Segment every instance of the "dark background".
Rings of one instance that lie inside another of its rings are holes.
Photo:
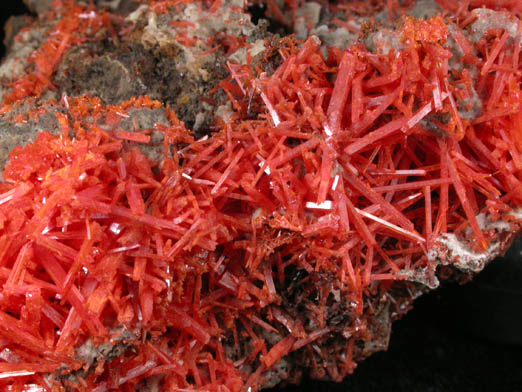
[[[17,15],[28,14],[29,12],[21,0],[16,1],[10,0],[0,0],[0,25],[1,29],[0,38],[1,47],[0,54],[3,58],[5,52],[3,42],[4,44],[4,39],[5,35],[4,32],[3,27],[8,18],[12,15]]]
[[[348,378],[341,384],[335,384],[305,380],[301,386],[274,389],[270,392],[324,391],[339,392],[375,392],[379,391],[416,392],[478,392],[483,391],[522,392],[522,241],[514,245],[504,260],[496,260],[472,283],[466,286],[448,285],[416,301],[415,308],[401,320],[394,324],[390,347],[387,352],[378,353],[360,364],[354,375]],[[0,24],[3,25],[10,15],[29,13],[21,1],[0,0]],[[0,38],[3,43],[4,35],[3,29]],[[4,51],[3,44],[0,51],[3,57]]]

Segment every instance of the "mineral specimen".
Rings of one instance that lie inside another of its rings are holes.
[[[321,2],[209,0],[73,1],[26,1],[39,15],[10,33],[11,46],[0,69],[2,101],[0,120],[4,169],[0,192],[0,386],[7,391],[85,390],[254,391],[283,382],[297,383],[304,372],[313,378],[339,381],[353,372],[360,360],[387,347],[392,323],[407,311],[416,297],[438,286],[440,278],[464,281],[507,248],[522,226],[521,8],[518,1],[355,1]]]

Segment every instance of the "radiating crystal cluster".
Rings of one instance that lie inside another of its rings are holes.
[[[99,6],[58,0],[13,39],[20,42],[36,29],[45,31],[39,45],[25,58],[8,57],[4,65],[25,62],[3,86],[0,125],[33,129],[32,142],[12,149],[0,186],[0,387],[9,391],[81,390],[252,391],[283,382],[298,382],[302,375],[339,381],[354,371],[357,362],[387,346],[392,322],[406,312],[415,298],[445,279],[466,280],[507,247],[520,229],[522,200],[521,11],[518,1],[349,1],[327,4],[266,0],[266,16],[298,35],[281,37],[252,24],[247,6],[254,5],[231,0],[143,0],[123,12],[118,1]],[[202,93],[203,118],[192,124],[208,124],[208,112],[215,115],[206,135],[196,134],[178,118],[191,96],[146,84],[155,69],[166,69],[162,61],[172,61],[183,80]],[[99,62],[124,69],[117,96],[100,84],[88,91],[68,59],[90,58],[84,77],[92,77]],[[222,79],[209,71],[213,62],[227,68]],[[132,47],[150,54],[131,61]],[[50,116],[52,125],[41,132],[40,120]]]

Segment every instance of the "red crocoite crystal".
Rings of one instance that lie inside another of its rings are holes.
[[[114,106],[86,96],[45,103],[61,125],[57,135],[42,131],[33,143],[13,149],[0,186],[0,384],[6,390],[134,390],[154,381],[165,391],[253,391],[266,386],[272,376],[296,381],[304,369],[313,377],[339,380],[354,371],[356,364],[389,338],[388,322],[404,313],[415,296],[437,283],[437,277],[480,270],[484,263],[503,251],[520,227],[522,196],[522,130],[519,2],[493,1],[439,2],[448,12],[426,20],[405,16],[394,34],[399,46],[390,48],[384,40],[374,53],[358,44],[344,50],[323,46],[315,36],[301,42],[286,37],[276,49],[283,60],[273,72],[262,72],[263,61],[228,65],[231,77],[220,84],[236,110],[227,122],[221,121],[217,132],[197,140],[171,109],[144,96]],[[4,113],[51,88],[54,71],[64,52],[111,25],[108,14],[72,4],[56,2],[63,15],[48,40],[29,60],[35,64],[4,98]],[[164,109],[170,125],[124,132],[119,124],[133,109]],[[484,28],[480,35],[471,33],[475,15],[471,9],[482,6],[498,8],[513,25]],[[158,15],[179,6],[179,1],[148,1]],[[221,1],[196,3],[213,14],[222,6]],[[162,151],[163,157],[156,161],[143,154],[141,147]],[[275,18],[287,18],[274,1],[267,4]],[[247,44],[230,36],[229,52]],[[191,29],[191,22],[172,21],[173,29]],[[386,1],[389,13],[402,13],[396,1]],[[354,4],[341,7],[348,14],[363,11]],[[480,114],[468,116],[474,104],[480,106]],[[157,143],[151,133],[161,133],[163,142]]]

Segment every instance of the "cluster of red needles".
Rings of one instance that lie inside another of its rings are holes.
[[[495,247],[497,231],[482,218],[518,229],[515,210],[522,205],[522,162],[521,29],[516,2],[492,1],[440,1],[448,13],[427,20],[403,17],[396,32],[401,48],[372,53],[358,43],[347,49],[325,48],[315,36],[301,42],[286,37],[277,49],[281,64],[272,72],[264,72],[260,64],[229,64],[230,78],[220,84],[233,105],[234,115],[214,133],[197,140],[171,109],[144,96],[116,106],[105,105],[95,97],[83,96],[50,103],[61,127],[58,133],[42,132],[32,144],[12,150],[0,189],[0,388],[10,391],[83,390],[89,391],[134,390],[155,379],[164,391],[256,391],[287,358],[294,358],[315,377],[340,380],[355,369],[355,360],[363,357],[364,344],[376,336],[369,326],[380,301],[412,280],[432,281],[439,264],[453,261],[444,257],[450,236],[469,255],[483,255]],[[82,28],[94,35],[98,27],[111,22],[105,13],[92,11],[97,18],[81,18],[86,9],[66,2],[55,6],[70,7],[50,38],[29,60],[34,63],[5,99],[4,112],[52,87],[52,75],[64,51],[85,39]],[[466,32],[473,20],[471,8],[500,6],[511,26],[491,28],[475,43]],[[135,108],[164,109],[170,125],[127,132],[118,125]],[[143,146],[163,152],[161,161],[151,161],[142,151]],[[182,5],[182,1],[152,1],[158,11]],[[461,115],[479,104],[480,114],[471,118]],[[399,13],[398,2],[386,1],[389,11]],[[163,134],[162,142],[153,146],[152,132]],[[344,316],[342,325],[331,318],[333,310]],[[447,48],[449,40],[458,47],[459,58]],[[290,313],[292,300],[299,303],[299,312]],[[200,7],[220,7],[219,0]],[[74,20],[90,26],[71,27]],[[89,351],[98,353],[89,362]]]

